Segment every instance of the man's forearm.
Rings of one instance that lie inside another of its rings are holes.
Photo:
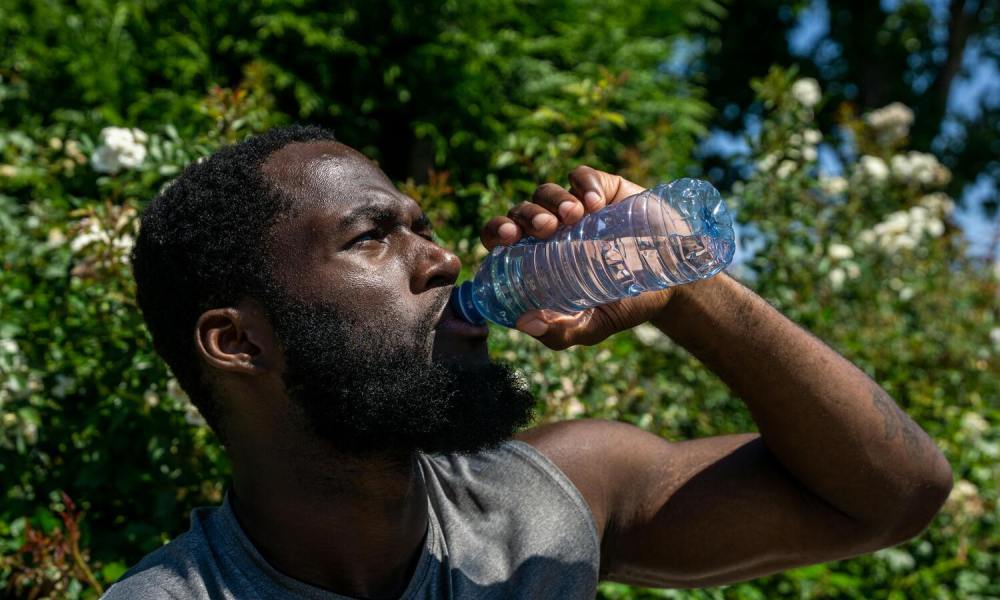
[[[927,434],[901,410],[882,388],[844,358],[771,307],[765,301],[724,273],[711,279],[679,288],[662,313],[651,322],[709,367],[746,403],[769,450],[803,485],[845,513],[868,524],[906,529],[913,523],[925,524],[938,509],[951,486],[951,470],[945,458]]]

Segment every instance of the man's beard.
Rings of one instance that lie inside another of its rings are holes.
[[[374,316],[366,320],[353,318],[331,306],[305,304],[279,293],[270,297],[267,305],[276,334],[283,347],[285,362],[283,378],[289,397],[300,407],[307,427],[340,451],[359,456],[407,456],[414,452],[435,453],[447,452],[472,453],[496,447],[534,419],[534,398],[523,379],[507,363],[481,362],[429,362],[427,342],[439,313],[426,314],[416,326],[393,320],[393,315]]]

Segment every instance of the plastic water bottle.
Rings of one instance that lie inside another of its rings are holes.
[[[544,241],[527,236],[512,246],[497,245],[472,279],[453,289],[451,303],[455,313],[468,322],[482,325],[486,320],[513,328],[518,317],[528,310],[542,308],[571,313],[645,292],[705,279],[718,273],[731,262],[735,248],[732,218],[719,192],[709,182],[684,178],[646,190],[588,215],[574,225],[564,225]]]

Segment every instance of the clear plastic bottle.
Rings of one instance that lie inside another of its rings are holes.
[[[486,320],[513,328],[518,317],[528,310],[542,308],[571,313],[645,292],[705,279],[719,273],[732,259],[735,247],[732,218],[719,192],[709,182],[684,178],[646,190],[588,215],[574,225],[561,227],[545,241],[527,236],[512,246],[497,245],[472,279],[453,289],[451,301],[455,313],[468,322],[482,325]]]

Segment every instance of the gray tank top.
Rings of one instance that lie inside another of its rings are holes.
[[[515,439],[491,451],[473,455],[422,455],[419,462],[428,492],[429,524],[422,554],[401,600],[436,599],[593,599],[596,594],[600,556],[599,541],[592,516],[581,494],[558,467],[531,446]],[[102,599],[288,599],[353,600],[283,575],[266,562],[241,529],[227,499],[221,506],[192,510],[190,530],[144,558],[109,589]]]

